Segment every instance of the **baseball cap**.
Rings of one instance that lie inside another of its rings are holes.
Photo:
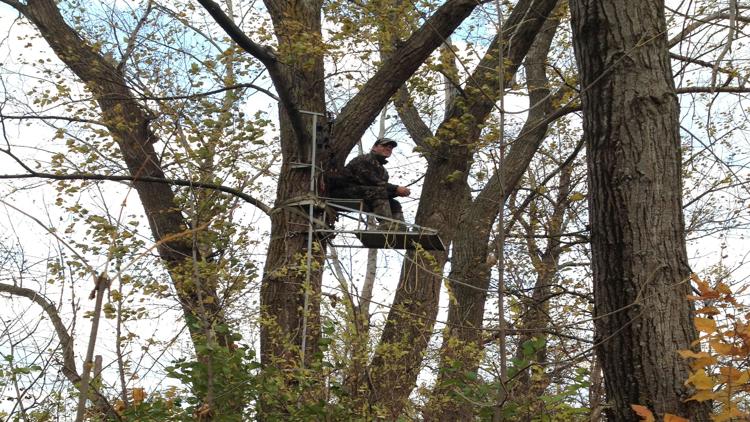
[[[388,138],[380,138],[375,141],[375,142],[373,146],[382,145],[392,145],[395,147],[398,145],[396,141],[392,139]]]

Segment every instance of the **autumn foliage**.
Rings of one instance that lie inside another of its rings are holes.
[[[750,417],[747,407],[747,394],[750,389],[750,369],[747,364],[750,359],[750,310],[737,299],[743,291],[733,292],[729,285],[721,281],[712,284],[692,273],[691,280],[695,285],[695,295],[689,295],[687,299],[696,303],[694,322],[695,328],[700,332],[700,336],[691,349],[679,351],[680,356],[689,362],[690,375],[684,384],[692,388],[692,394],[686,401],[710,401],[713,405],[712,421],[719,422],[746,420]],[[657,420],[647,406],[634,404],[630,408],[644,421],[648,422]],[[672,414],[665,414],[663,421],[668,422],[688,421],[689,420]]]

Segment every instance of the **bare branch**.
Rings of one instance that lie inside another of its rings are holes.
[[[715,68],[714,67],[714,63],[674,53],[670,53],[670,58],[673,59],[695,64],[711,69]],[[717,71],[733,76],[735,72],[731,69],[719,67]]]
[[[126,63],[129,59],[135,47],[136,38],[138,34],[146,22],[150,13],[152,9],[153,4],[153,0],[149,0],[143,15],[137,24],[135,28],[132,33],[128,39],[128,41],[125,52],[124,52],[120,61],[116,67],[118,71],[122,71]]]
[[[668,41],[669,47],[673,47],[686,38],[691,33],[695,31],[705,24],[709,24],[714,21],[719,20],[732,20],[732,13],[727,13],[730,9],[725,9],[721,11],[701,18],[685,16],[686,17],[694,20],[694,22],[686,27],[678,34]],[[750,23],[750,18],[738,14],[736,17],[737,21],[746,23]],[[748,7],[739,7],[744,8]]]
[[[236,189],[222,185],[179,179],[173,179],[142,176],[118,175],[82,174],[60,174],[32,172],[28,174],[0,175],[0,179],[16,179],[39,178],[57,180],[79,180],[120,181],[141,182],[156,183],[179,186],[208,189],[224,192],[240,198],[249,203],[255,206],[268,215],[271,211],[270,207],[262,202]]]
[[[0,0],[0,3],[4,3],[9,5],[17,10],[22,12],[22,10],[25,6],[19,2],[15,0]]]
[[[721,87],[699,86],[692,86],[690,87],[685,87],[677,88],[676,91],[677,94],[702,93],[750,93],[750,87],[730,86]]]
[[[73,341],[54,304],[43,295],[31,289],[0,283],[0,292],[7,293],[12,295],[24,297],[31,300],[41,307],[52,323],[59,341],[63,357],[63,363],[62,372],[71,382],[75,383],[80,380],[76,367],[74,354]]]
[[[0,114],[0,119],[15,120],[62,120],[70,122],[79,123],[85,123],[98,125],[102,126],[106,126],[105,123],[96,120],[81,118],[66,116],[44,115],[8,115]]]
[[[201,93],[170,96],[149,96],[143,95],[138,97],[141,99],[148,100],[164,100],[187,99],[191,99],[208,96],[235,89],[252,88],[265,94],[276,101],[280,101],[279,97],[267,89],[251,83],[240,83],[233,85],[224,87]]]
[[[410,136],[414,141],[417,146],[426,150],[430,150],[432,148],[425,142],[434,135],[429,127],[424,122],[415,106],[406,86],[402,86],[398,91],[394,99],[394,103],[396,107],[399,116]]]

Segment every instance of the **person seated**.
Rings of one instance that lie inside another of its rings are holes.
[[[366,211],[370,211],[380,216],[395,220],[404,221],[401,204],[394,197],[405,197],[410,195],[410,188],[389,183],[389,175],[384,166],[398,143],[392,139],[382,138],[376,140],[369,153],[361,155],[351,160],[345,167],[335,186],[333,186],[329,195],[336,198],[359,199],[364,201]],[[380,229],[395,230],[399,229],[399,223],[392,223],[387,220],[380,220]]]

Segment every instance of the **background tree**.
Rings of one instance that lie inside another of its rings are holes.
[[[683,401],[689,394],[684,383],[687,375],[687,364],[678,357],[677,350],[689,349],[698,336],[693,325],[693,310],[685,298],[690,293],[690,272],[684,240],[679,123],[679,109],[668,55],[664,4],[654,2],[630,3],[573,1],[571,5],[574,44],[581,77],[584,131],[587,149],[589,181],[589,203],[597,344],[613,418],[620,420],[638,420],[629,405],[638,403],[651,407],[659,414],[671,413],[697,420],[708,420],[708,407],[702,403]]]

